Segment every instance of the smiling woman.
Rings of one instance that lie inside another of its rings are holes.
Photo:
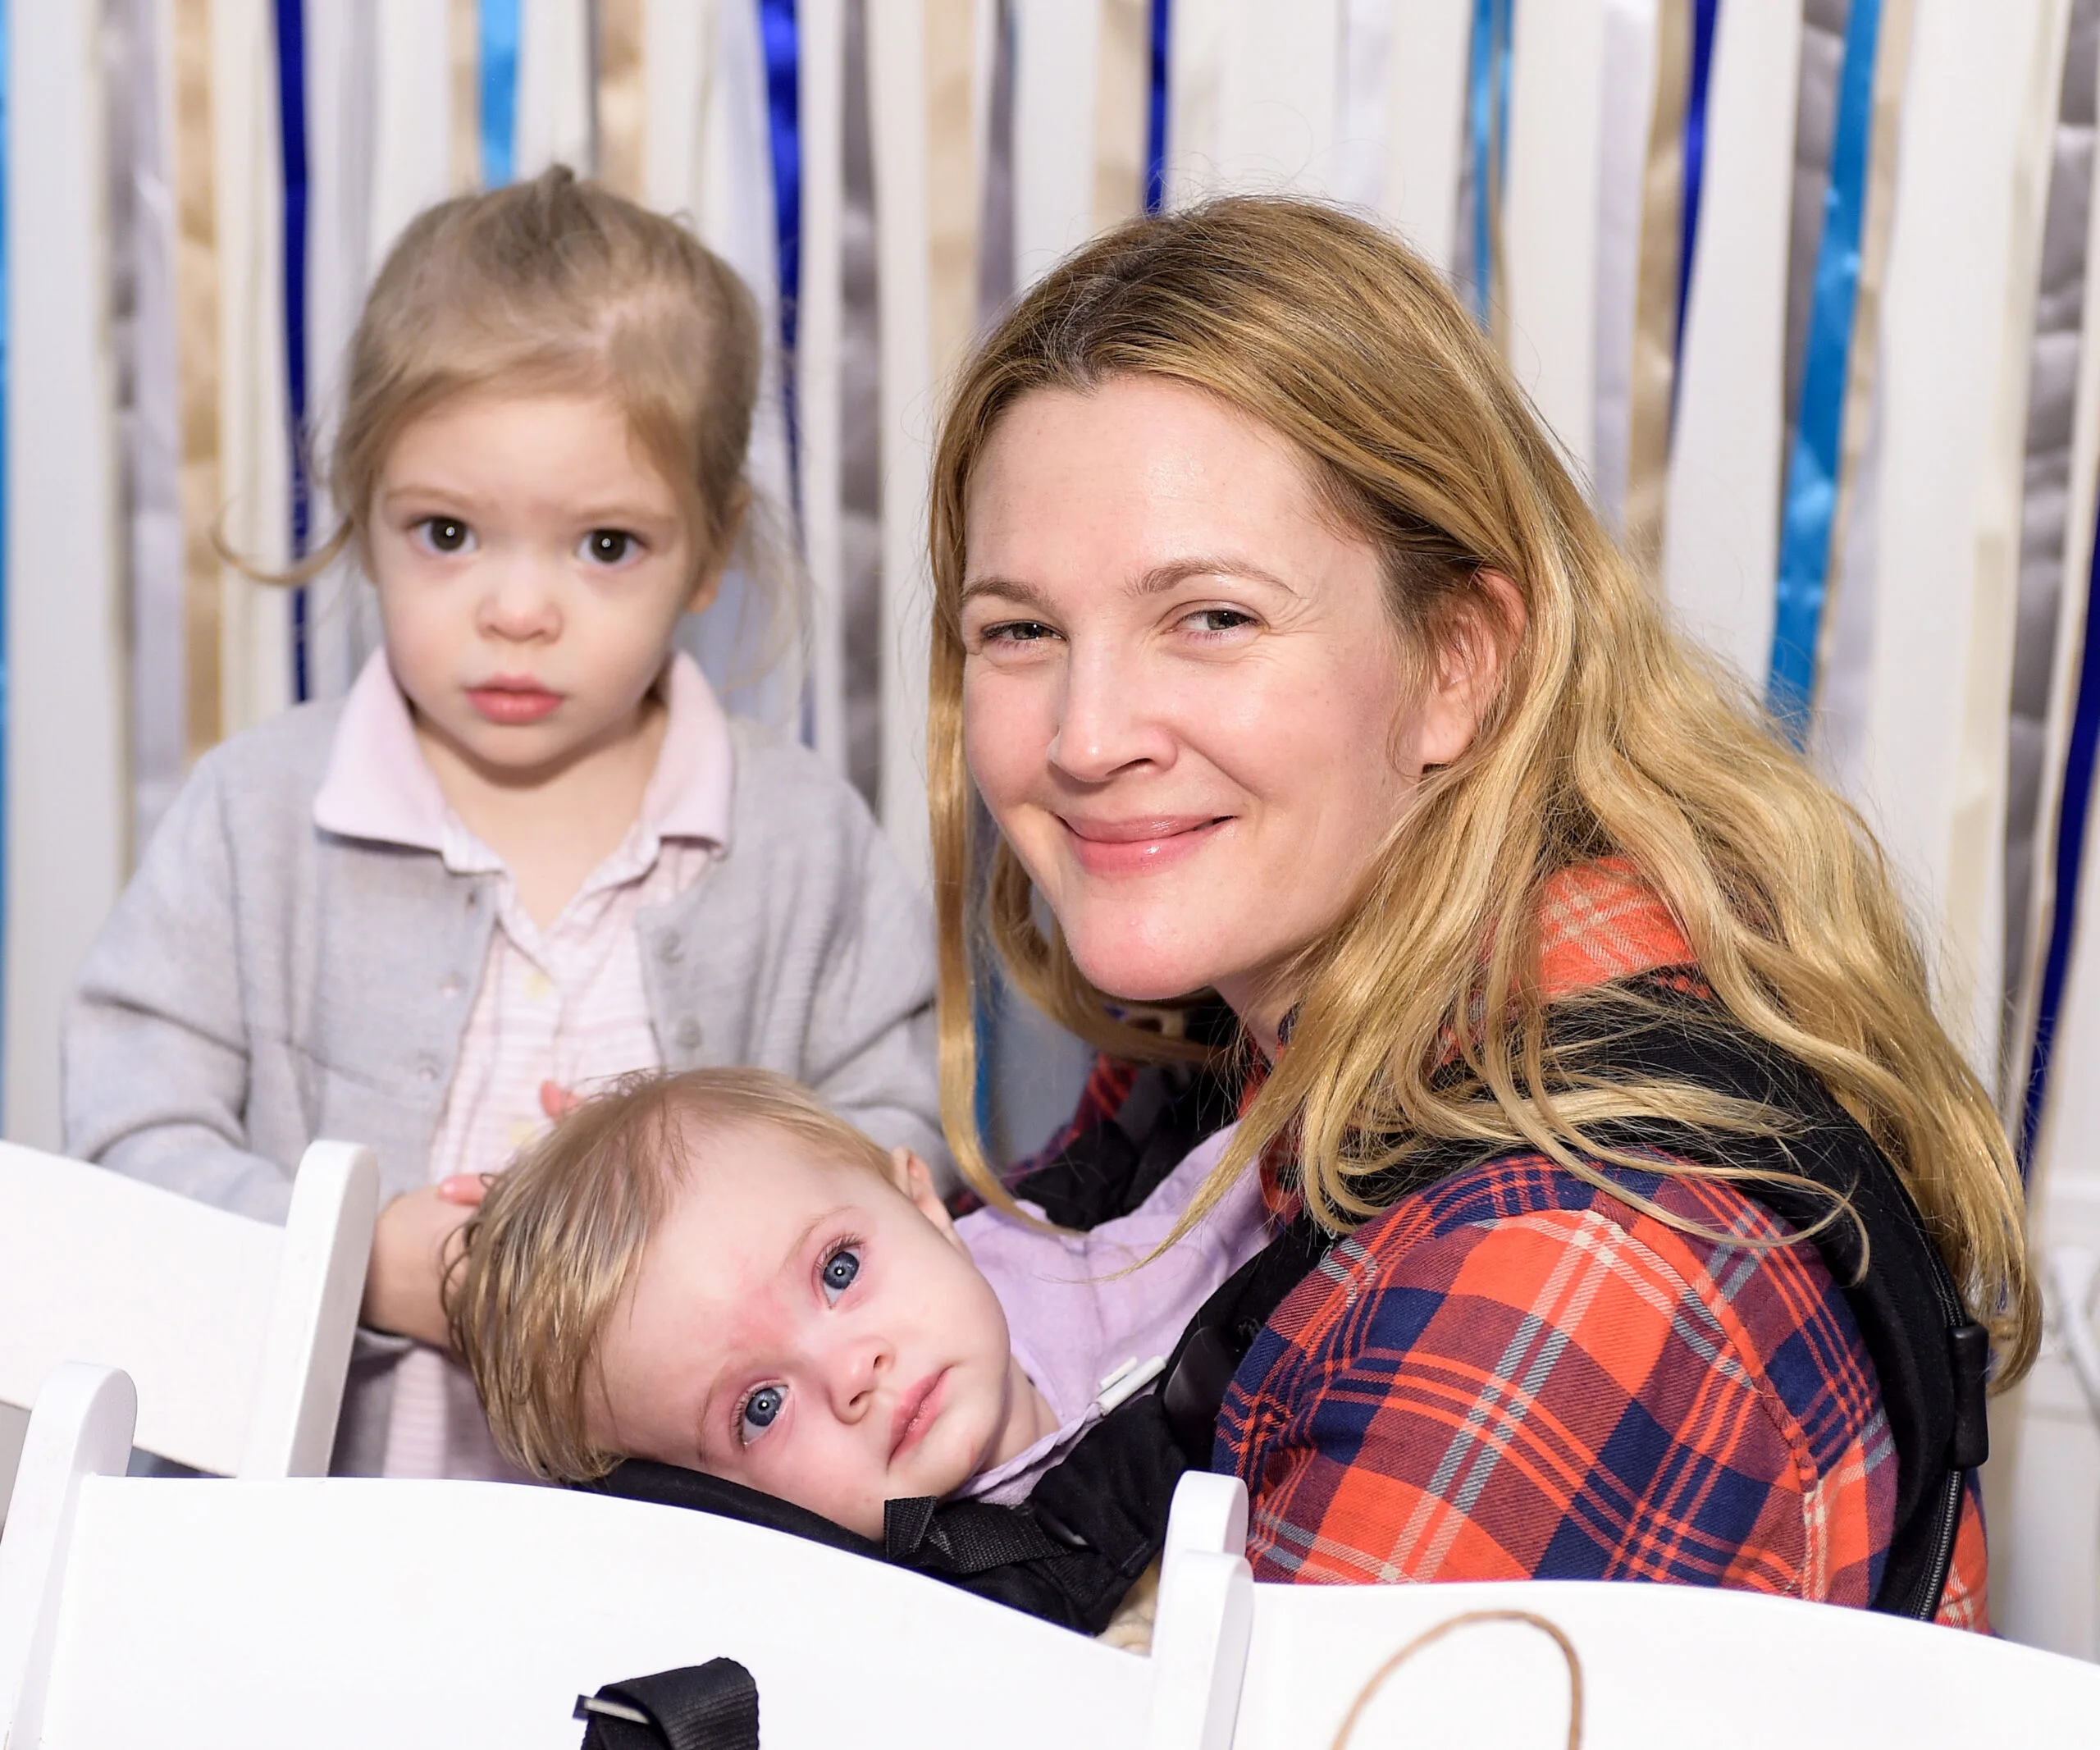
[[[967,756],[988,805],[1052,909],[1076,967],[1121,998],[1160,1002],[1208,985],[1231,1004],[1259,1044],[1273,1051],[1295,954],[1331,925],[1427,770],[1464,752],[1491,679],[1493,641],[1454,644],[1454,657],[1420,684],[1386,605],[1376,551],[1313,508],[1313,481],[1289,444],[1208,394],[1158,377],[1123,377],[1088,394],[1048,391],[1018,405],[988,442],[970,500],[971,572],[961,599]]]
[[[2002,1382],[2024,1370],[2036,1339],[2017,1177],[1989,1100],[1932,1016],[1924,971],[1871,836],[1724,676],[1673,634],[1642,580],[1604,533],[1520,391],[1435,273],[1397,241],[1342,213],[1296,202],[1235,199],[1134,224],[1087,247],[1039,284],[965,370],[938,451],[931,519],[936,603],[929,762],[941,933],[943,1114],[956,1154],[988,1199],[1008,1202],[974,1126],[975,957],[987,944],[1043,1009],[1105,1050],[1136,1061],[1198,1057],[1189,1005],[1221,998],[1239,1021],[1248,1074],[1244,1118],[1182,1236],[1244,1174],[1259,1172],[1281,1236],[1214,1326],[1234,1364],[1212,1460],[1248,1482],[1257,1575],[1310,1580],[1632,1577],[1739,1585],[1980,1624],[1985,1560],[1974,1490],[1987,1327]],[[987,858],[970,844],[974,789],[998,831]]]

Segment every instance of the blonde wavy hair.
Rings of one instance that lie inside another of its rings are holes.
[[[1882,852],[1858,815],[1808,769],[1742,689],[1673,632],[1654,593],[1602,528],[1523,392],[1433,268],[1395,238],[1342,212],[1293,199],[1235,198],[1133,222],[1083,247],[1030,290],[966,365],[952,397],[935,458],[930,516],[934,605],[929,770],[940,953],[939,1022],[943,1122],[970,1182],[1004,1204],[975,1122],[975,962],[988,953],[1048,1015],[1098,1047],[1142,1061],[1188,1056],[1172,1008],[1123,1003],[1087,982],[1053,927],[1043,930],[1028,874],[1003,838],[981,855],[963,746],[961,607],[971,480],[1001,418],[1025,395],[1141,374],[1195,386],[1293,441],[1327,508],[1378,550],[1393,623],[1418,676],[1454,640],[1505,628],[1481,573],[1509,579],[1526,615],[1504,648],[1499,691],[1466,755],[1427,778],[1340,924],[1299,957],[1294,1032],[1186,1222],[1193,1222],[1279,1138],[1293,1144],[1299,1186],[1317,1220],[1343,1231],[1376,1212],[1358,1182],[1445,1139],[1542,1150],[1581,1178],[1641,1203],[1592,1163],[1628,1158],[1591,1140],[1590,1127],[1631,1119],[1783,1135],[1778,1114],[1678,1084],[1571,1074],[1549,1039],[1537,948],[1541,893],[1556,874],[1609,858],[1623,861],[1669,911],[1729,1021],[1809,1067],[1887,1154],[1915,1197],[1974,1314],[1993,1329],[2001,1386],[2025,1370],[2039,1330],[2017,1169],[1989,1096],[1933,1015],[1926,971]],[[1624,994],[1603,992],[1591,1004],[1625,1019]],[[1682,1172],[1733,1177],[1724,1163]]]
[[[494,1182],[463,1232],[463,1247],[448,1272],[444,1302],[454,1346],[472,1373],[497,1446],[514,1465],[546,1482],[582,1482],[603,1475],[621,1458],[591,1439],[590,1416],[600,1344],[673,1195],[723,1131],[753,1126],[785,1133],[803,1143],[816,1158],[890,1175],[887,1152],[788,1077],[758,1068],[734,1067],[632,1075],[577,1106]]]

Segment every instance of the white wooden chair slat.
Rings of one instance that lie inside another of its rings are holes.
[[[1963,1633],[1792,1601],[1693,1588],[1558,1583],[1299,1588],[1253,1584],[1239,1551],[1246,1506],[1235,1480],[1191,1477],[1177,1499],[1151,1658],[1112,1650],[920,1577],[776,1534],[673,1508],[496,1484],[356,1480],[172,1481],[93,1474],[120,1465],[129,1440],[129,1383],[108,1370],[68,1367],[40,1405],[0,1565],[0,1750],[409,1744],[573,1749],[572,1701],[610,1680],[728,1655],[758,1679],[765,1750],[1079,1744],[1097,1750],[1312,1750],[1330,1745],[1354,1696],[1391,1654],[1423,1630],[1470,1611],[1531,1611],[1560,1628],[1582,1661],[1588,1750],[1792,1743],[1804,1750],[1911,1750],[1921,1741],[2052,1750],[2091,1743],[2100,1715],[2100,1668]],[[1551,1641],[1525,1626],[1482,1624],[1440,1641],[1396,1674],[1361,1720],[1352,1747],[1533,1745],[1566,1742],[1568,1673]]]
[[[1004,1746],[1068,1749],[1083,1723],[1089,1750],[1142,1744],[1150,1689],[1148,1662],[934,1582],[807,1542],[675,1509],[514,1485],[347,1479],[272,1483],[98,1478],[83,1486],[54,1656],[43,1743],[53,1750],[207,1744],[228,1750],[359,1750],[378,1743],[576,1750],[573,1700],[614,1680],[726,1655],[743,1662],[758,1682],[765,1750]]]
[[[303,1158],[285,1227],[231,1213],[84,1163],[0,1143],[0,1401],[28,1406],[58,1363],[88,1360],[123,1368],[138,1386],[138,1444],[149,1451],[209,1472],[253,1475],[317,1474],[326,1469],[377,1204],[377,1169],[368,1149],[321,1141]]]
[[[1911,1750],[1921,1744],[2066,1750],[2100,1741],[2100,1667],[1975,1634],[1855,1610],[1731,1590],[1628,1583],[1518,1582],[1426,1585],[1255,1586],[1250,1652],[1241,1697],[1235,1750],[1326,1750],[1365,1681],[1393,1654],[1422,1632],[1468,1612],[1524,1611],[1550,1620],[1570,1638],[1581,1659],[1586,1698],[1585,1750]],[[1564,1658],[1546,1635],[1525,1624],[1477,1624],[1425,1648],[1382,1685],[1360,1721],[1351,1748],[1561,1745],[1566,1742],[1568,1681]]]

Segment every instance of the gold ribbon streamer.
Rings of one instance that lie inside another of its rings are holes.
[[[1151,24],[1146,0],[1099,0],[1101,10],[1097,64],[1093,140],[1093,225],[1097,233],[1123,222],[1144,209]]]
[[[479,0],[450,0],[448,19],[450,114],[449,132],[450,186],[454,195],[477,191],[482,185]]]
[[[1914,0],[1883,0],[1877,38],[1866,188],[1861,221],[1860,256],[1841,426],[1840,449],[1823,607],[1818,629],[1816,672],[1819,706],[1823,680],[1832,670],[1849,519],[1857,491],[1860,462],[1869,436],[1878,369],[1880,308],[1891,246],[1903,91],[1910,62]]]
[[[1663,545],[1674,371],[1684,175],[1683,136],[1691,71],[1691,0],[1664,0],[1658,14],[1655,89],[1644,173],[1634,327],[1629,375],[1628,465],[1624,523],[1628,551],[1646,574],[1656,575]]]
[[[976,328],[978,298],[979,152],[974,112],[975,0],[924,0],[923,47],[925,103],[929,292],[929,345],[932,378],[938,389],[963,357]]]
[[[597,176],[609,188],[630,199],[641,201],[645,194],[647,106],[644,60],[646,0],[599,0],[596,8],[598,34],[596,106]]]
[[[215,744],[222,735],[222,562],[217,532],[221,500],[220,304],[212,79],[212,0],[174,0],[172,31],[175,110],[173,155],[176,223],[175,271],[182,534],[185,750],[191,761]]]

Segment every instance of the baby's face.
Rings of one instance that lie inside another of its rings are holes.
[[[590,1432],[605,1449],[694,1469],[746,1484],[879,1538],[886,1498],[944,1495],[1010,1452],[1015,1384],[1004,1313],[955,1234],[921,1164],[899,1153],[901,1188],[865,1168],[823,1160],[796,1136],[752,1124],[709,1135],[645,1250],[635,1277],[600,1347],[600,1384]]]

